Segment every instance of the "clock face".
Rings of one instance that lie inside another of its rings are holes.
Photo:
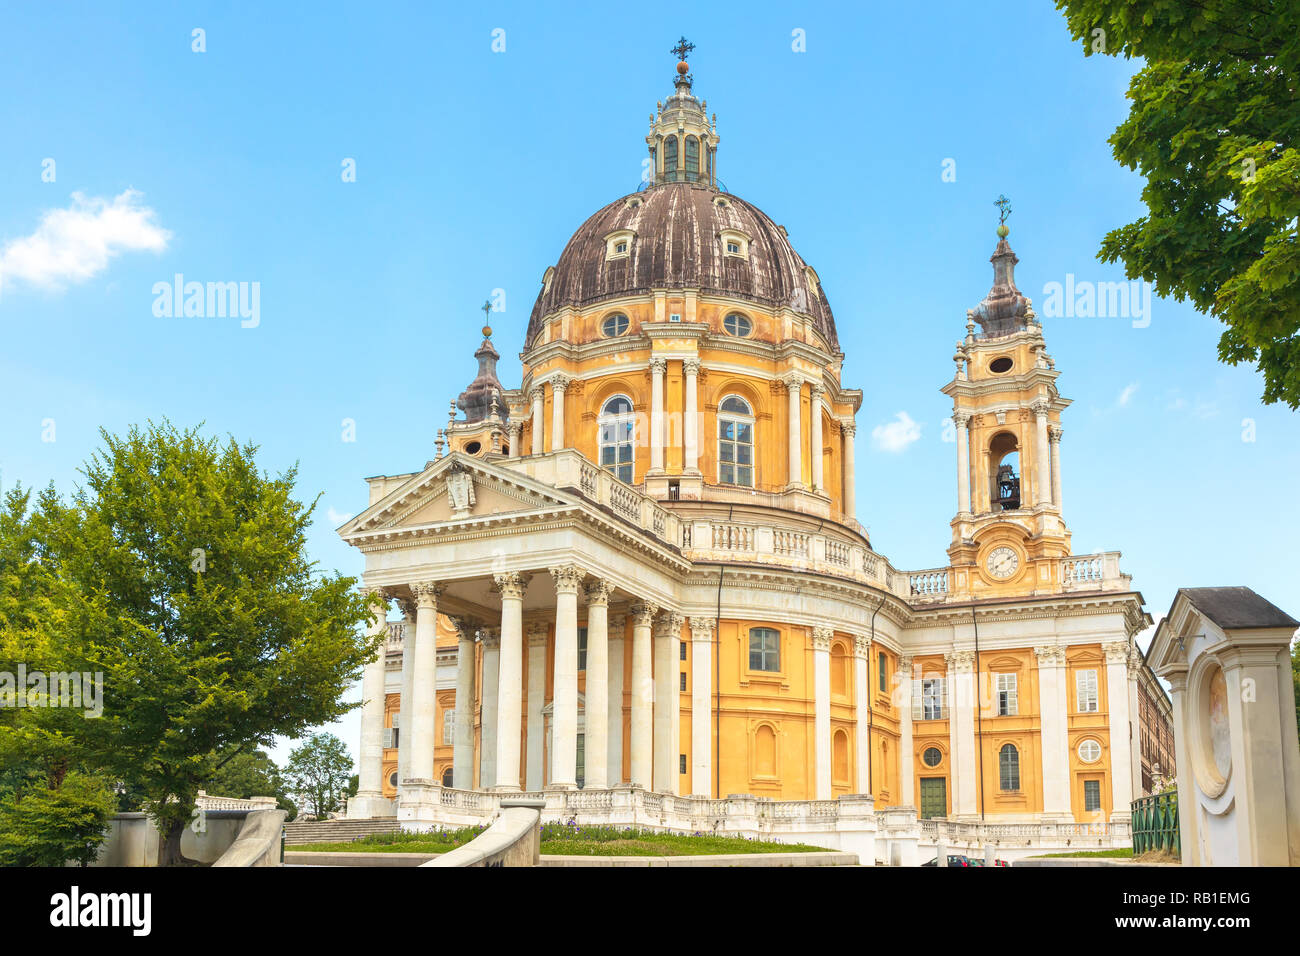
[[[1011,577],[1019,567],[1020,559],[1017,551],[1007,546],[1000,546],[991,551],[986,559],[986,567],[990,575],[998,579],[1005,579]]]

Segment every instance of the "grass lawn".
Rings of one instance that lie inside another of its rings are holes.
[[[1033,859],[1054,858],[1133,858],[1133,851],[1131,847],[1091,851],[1082,851],[1055,853],[1038,855],[1029,858]]]
[[[562,824],[547,824],[542,827],[541,853],[545,855],[596,856],[666,856],[808,852],[826,852],[826,848],[797,844],[787,844],[705,834],[683,835],[662,833],[631,828],[569,826]],[[306,844],[286,847],[286,851],[331,852],[387,852],[442,853],[464,844],[481,833],[483,826],[422,834],[396,833],[371,835],[351,842]]]

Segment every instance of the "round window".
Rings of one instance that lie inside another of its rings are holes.
[[[1088,739],[1083,741],[1078,745],[1077,752],[1081,761],[1085,763],[1091,763],[1095,762],[1099,759],[1101,752],[1100,744],[1096,740]]]
[[[617,337],[627,332],[630,324],[628,318],[622,314],[616,314],[608,317],[602,322],[602,332],[605,337]]]
[[[932,768],[938,766],[942,761],[942,753],[938,748],[930,747],[923,752],[922,759],[925,765]]]
[[[469,455],[478,455],[482,449],[481,443],[477,441],[471,441],[464,446],[464,452]]]
[[[998,374],[1008,372],[1013,366],[1013,360],[1009,357],[1004,356],[995,359],[990,363],[989,367],[992,372]]]
[[[726,316],[723,323],[725,331],[732,336],[745,337],[751,333],[752,329],[752,322],[746,317],[737,313],[731,313]]]
[[[390,787],[397,788],[398,774],[397,770],[394,770],[389,773],[388,782]]]

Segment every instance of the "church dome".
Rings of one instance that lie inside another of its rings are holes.
[[[793,248],[784,230],[757,207],[735,196],[696,182],[663,182],[610,203],[591,216],[571,237],[533,306],[524,348],[530,349],[546,318],[562,307],[584,308],[609,298],[649,293],[658,289],[698,289],[701,294],[725,296],[774,308],[788,307],[809,317],[832,350],[839,350],[832,310],[813,272]],[[626,255],[610,256],[611,235],[627,241]]]

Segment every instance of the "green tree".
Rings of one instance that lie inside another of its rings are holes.
[[[342,796],[346,790],[353,767],[353,762],[343,741],[334,735],[326,733],[313,734],[304,744],[292,750],[285,773],[291,787],[305,799],[306,809],[320,819],[339,808]]]
[[[214,795],[245,799],[256,796],[272,796],[276,798],[278,807],[287,811],[290,821],[296,816],[297,807],[289,796],[280,768],[268,754],[261,750],[235,754],[227,761],[219,760],[219,767],[209,780],[207,786],[208,791]]]
[[[71,771],[60,780],[58,786],[38,785],[4,794],[0,799],[0,866],[35,866],[58,867],[74,860],[84,866],[95,859],[103,842],[110,818],[115,811],[116,798],[102,777]]]
[[[52,569],[65,583],[65,629],[81,641],[84,656],[104,675],[104,717],[85,723],[96,731],[90,750],[103,768],[140,789],[165,841],[159,859],[165,865],[181,862],[180,837],[193,814],[196,795],[227,762],[283,736],[294,737],[353,708],[341,699],[379,643],[359,631],[379,602],[356,593],[352,578],[320,575],[306,554],[305,537],[313,509],[293,498],[296,468],[274,477],[258,472],[255,446],[201,438],[197,429],[179,431],[166,422],[117,437],[101,431],[105,447],[83,469],[85,481],[68,506],[48,497],[41,503],[50,534],[47,550]]]
[[[1300,209],[1300,114],[1300,3],[1264,0],[1056,0],[1086,55],[1101,54],[1144,58],[1145,66],[1132,78],[1127,95],[1131,102],[1129,115],[1110,138],[1116,160],[1145,176],[1146,215],[1109,233],[1102,242],[1099,260],[1124,263],[1128,277],[1151,281],[1159,294],[1187,301],[1226,324],[1219,345],[1219,359],[1231,365],[1252,361],[1264,377],[1263,402],[1300,407],[1300,246],[1296,227]]]

